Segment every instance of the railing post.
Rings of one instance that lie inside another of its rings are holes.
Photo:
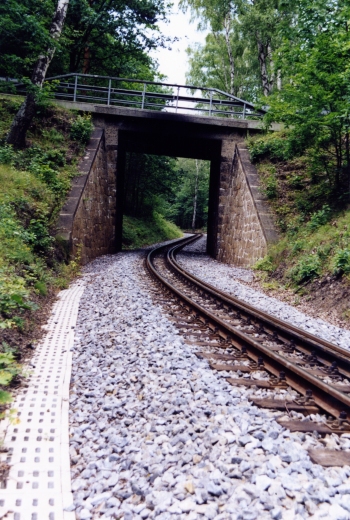
[[[110,105],[111,93],[111,81],[113,80],[109,79],[108,92],[108,103],[106,104]]]
[[[76,74],[75,79],[74,92],[73,101],[76,102],[77,92],[77,85],[78,81],[78,77]]]
[[[142,104],[141,109],[144,109],[145,101],[146,88],[146,84],[143,85],[142,100]]]
[[[243,119],[245,119],[246,111],[246,104],[244,104],[243,111]]]
[[[213,93],[214,92],[210,91],[210,103],[209,112],[209,116],[213,115],[212,114],[212,105]]]
[[[177,90],[176,106],[176,114],[178,110],[179,92],[180,88],[181,87],[178,87]]]

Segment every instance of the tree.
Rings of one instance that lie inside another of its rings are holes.
[[[226,89],[230,94],[234,95],[235,75],[235,62],[233,53],[231,37],[233,24],[236,11],[236,7],[235,2],[228,0],[181,0],[180,4],[185,10],[188,6],[195,15],[199,16],[201,21],[198,27],[202,29],[209,26],[213,34],[216,38],[222,36],[222,40],[221,44],[224,43],[227,62],[227,69],[230,81],[226,81],[228,89]]]
[[[157,23],[165,18],[169,7],[167,0],[70,0],[65,23],[60,40],[55,42],[56,52],[50,66],[50,75],[57,75],[72,72],[88,72],[96,74],[134,77],[155,68],[148,54],[150,49],[164,44],[169,40],[160,34]],[[30,77],[38,56],[50,43],[49,27],[55,7],[55,0],[3,0],[0,4],[0,76],[16,78]]]
[[[49,45],[44,52],[39,55],[32,74],[31,80],[32,88],[30,88],[25,100],[16,115],[11,126],[7,139],[7,143],[13,145],[18,148],[24,147],[25,143],[26,133],[30,125],[35,114],[36,108],[38,91],[41,89],[46,76],[47,70],[53,57],[55,50],[55,43],[60,37],[63,27],[67,11],[69,0],[58,0],[57,6],[52,19],[49,32],[51,40]]]
[[[49,29],[55,7],[54,0],[3,0],[0,4],[0,76],[13,78],[30,77],[34,66],[41,51],[49,46],[50,40]]]
[[[159,32],[157,22],[165,18],[169,6],[165,0],[70,0],[70,5],[67,16],[67,20],[63,35],[67,43],[63,51],[53,64],[53,70],[69,72],[78,72],[119,76],[135,77],[134,67],[137,62],[142,63],[148,69],[152,68],[152,63],[147,53],[154,47],[164,44],[164,38]],[[125,63],[129,63],[128,70],[124,72]]]
[[[211,31],[211,36],[218,42],[215,50],[219,55],[223,55],[224,47],[227,58],[223,58],[224,66],[217,72],[222,76],[225,72],[226,78],[229,72],[230,81],[225,81],[227,86],[226,91],[236,95],[238,91],[245,90],[245,85],[251,85],[253,90],[256,90],[254,79],[258,76],[262,93],[267,96],[271,93],[274,87],[280,88],[281,80],[280,73],[274,64],[273,53],[280,46],[282,39],[281,24],[285,24],[286,20],[290,20],[293,12],[292,8],[288,9],[277,0],[182,0],[181,4],[184,9],[189,8],[200,21],[198,25],[199,29],[209,27]],[[193,58],[200,58],[199,48],[190,50]],[[195,69],[193,59],[191,65],[191,73]],[[247,81],[242,74],[242,71],[247,73]],[[252,92],[250,98],[256,97],[256,93]],[[206,46],[211,43],[208,36]]]
[[[237,31],[230,36],[233,42],[232,49],[235,65],[235,75],[233,87],[231,89],[230,80],[230,66],[226,51],[226,47],[223,36],[220,34],[209,33],[206,38],[205,45],[196,45],[187,49],[189,60],[189,71],[186,76],[189,83],[203,85],[229,92],[236,96],[253,102],[257,100],[260,90],[258,67],[258,63],[254,55],[249,48],[247,48],[241,34]]]
[[[307,0],[301,0],[298,4],[298,9],[295,26],[289,29],[288,38],[280,49],[278,65],[281,69],[284,77],[288,79],[281,90],[274,93],[269,99],[270,109],[266,117],[266,122],[280,121],[290,128],[290,140],[294,153],[302,153],[306,149],[313,153],[315,171],[319,171],[317,182],[322,182],[336,194],[349,192],[350,176],[350,156],[349,141],[350,119],[349,102],[350,98],[349,85],[350,74],[349,61],[350,37],[349,27],[350,9],[346,2],[330,0],[319,5],[318,9]],[[311,11],[313,16],[308,16]]]
[[[177,181],[173,190],[173,198],[169,200],[169,207],[167,217],[174,220],[177,225],[184,229],[203,228],[207,223],[208,202],[209,194],[209,181],[210,169],[208,161],[179,158],[177,161]]]

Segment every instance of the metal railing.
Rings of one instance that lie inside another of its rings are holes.
[[[50,77],[46,81],[52,84],[52,94],[56,99],[105,105],[110,106],[124,106],[144,110],[168,111],[178,113],[194,113],[211,117],[227,117],[241,119],[260,119],[266,112],[262,109],[256,109],[253,104],[218,89],[188,85],[180,85],[168,83],[147,81],[76,73]],[[18,93],[25,93],[25,85],[17,82],[16,89]]]

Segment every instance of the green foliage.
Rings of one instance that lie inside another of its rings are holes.
[[[267,256],[262,259],[259,260],[254,264],[253,269],[268,272],[272,272],[274,268],[274,267],[269,256]]]
[[[268,199],[275,199],[277,196],[277,181],[276,177],[275,172],[271,172],[269,176],[265,177],[264,182],[264,192],[266,195]]]
[[[280,29],[287,19],[290,20],[293,14],[292,5],[285,9],[282,3],[278,4],[273,0],[257,0],[253,2],[246,0],[181,0],[180,4],[184,9],[189,8],[194,16],[199,20],[198,29],[210,29],[204,46],[195,46],[189,49],[189,55],[190,71],[187,77],[190,82],[197,82],[208,87],[215,87],[242,98],[254,101],[263,93],[268,94],[278,80],[274,67],[273,58],[271,51],[277,49],[281,42],[283,37]]]
[[[328,204],[327,204],[322,207],[322,209],[312,214],[310,220],[308,224],[309,229],[314,230],[325,224],[330,220],[332,213],[332,211]]]
[[[132,249],[139,248],[162,241],[178,238],[182,236],[181,230],[174,224],[168,221],[158,213],[154,212],[153,217],[146,220],[128,216],[124,216],[123,223],[123,247],[126,249]]]
[[[333,265],[334,267],[333,272],[338,275],[341,274],[350,274],[350,248],[345,248],[343,249],[338,249],[335,254],[334,256]]]
[[[70,134],[72,139],[79,141],[84,144],[87,144],[90,138],[91,133],[93,127],[91,119],[91,115],[81,115],[83,116],[78,115],[78,116],[73,122],[71,126]]]
[[[280,121],[290,128],[290,135],[297,145],[299,155],[307,149],[313,156],[314,182],[328,182],[333,192],[340,194],[349,193],[350,165],[349,137],[350,113],[348,108],[349,86],[348,50],[350,43],[350,34],[348,29],[349,7],[342,2],[325,1],[323,6],[318,5],[312,12],[309,2],[305,0],[298,5],[299,14],[298,23],[289,29],[289,36],[279,50],[277,65],[286,79],[281,90],[275,91],[269,99],[269,111],[265,118],[267,125],[273,121]],[[319,178],[320,172],[323,177]]]
[[[148,55],[149,50],[160,44],[164,43],[166,39],[159,34],[158,22],[163,19],[168,7],[164,0],[135,0],[131,2],[124,0],[113,0],[106,2],[99,0],[92,2],[77,0],[70,0],[63,33],[59,42],[55,42],[57,49],[49,71],[50,76],[71,72],[82,71],[83,65],[88,73],[129,77],[137,77],[138,74],[146,79],[153,79],[152,62]],[[53,0],[29,0],[23,1],[8,0],[0,3],[0,76],[16,78],[30,77],[34,64],[41,53],[53,44],[48,33],[53,13],[57,3]],[[89,47],[89,56],[84,52]]]
[[[268,133],[253,139],[249,139],[248,144],[251,160],[254,162],[260,161],[266,158],[273,160],[275,159],[283,161],[290,159],[293,155],[294,151],[292,148],[292,144],[285,133],[280,134],[277,136],[273,133]]]
[[[9,385],[15,377],[21,374],[22,372],[21,366],[17,363],[15,353],[16,349],[10,348],[4,341],[0,347],[0,386],[4,387]],[[0,389],[0,405],[7,404],[13,400],[9,392]]]
[[[174,190],[178,187],[177,181],[176,160],[172,158],[145,154],[128,153],[126,160],[126,179],[124,193],[124,204],[125,214],[138,218],[152,218],[154,210],[165,215],[167,211],[169,201],[172,199]]]
[[[75,166],[67,164],[67,157],[80,154],[81,145],[70,139],[69,130],[76,116],[62,110],[49,107],[41,115],[39,120],[34,121],[30,136],[32,146],[24,150],[15,150],[10,146],[4,145],[0,146],[0,329],[7,329],[11,328],[24,329],[28,326],[27,321],[35,316],[40,301],[52,290],[56,278],[69,279],[70,273],[61,271],[56,258],[56,244],[52,232],[57,214],[65,198],[70,185],[70,179],[75,175]],[[12,116],[17,108],[16,103],[8,98],[0,98],[1,131],[5,134],[10,124]]]
[[[195,223],[195,229],[202,229],[207,225],[208,211],[209,188],[210,162],[179,158],[176,167],[176,172],[177,184],[174,193],[167,215],[174,220],[177,225],[183,229],[191,229],[193,220],[195,194],[197,193]]]
[[[321,262],[318,256],[314,254],[308,255],[301,258],[296,265],[292,268],[288,274],[289,277],[294,283],[299,284],[310,281],[319,276],[321,271]]]

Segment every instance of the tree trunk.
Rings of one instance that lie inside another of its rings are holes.
[[[234,87],[235,72],[235,68],[234,57],[233,59],[231,44],[230,39],[231,17],[229,13],[228,13],[225,18],[224,23],[225,35],[225,39],[227,50],[230,66],[230,94],[233,95],[235,94]]]
[[[90,70],[90,49],[88,45],[87,45],[84,50],[83,68],[82,71],[83,74],[88,74]]]
[[[196,167],[195,187],[194,200],[193,210],[192,225],[192,231],[195,231],[196,214],[197,210],[198,189],[199,167],[197,158],[195,161]]]
[[[267,62],[269,51],[268,46],[263,44],[259,39],[257,39],[258,49],[258,58],[260,66],[260,73],[264,96],[268,96],[271,91],[271,86],[268,75],[267,66]]]
[[[17,148],[21,148],[25,146],[26,133],[31,123],[36,111],[36,96],[34,92],[29,92],[25,100],[16,115],[12,123],[7,139],[7,143],[13,145]],[[47,71],[55,51],[55,46],[52,46],[44,53],[39,56],[33,71],[31,79],[32,84],[36,87],[41,88],[45,79]],[[58,0],[57,6],[51,24],[49,33],[52,40],[58,40],[61,34],[66,16],[69,0]]]

